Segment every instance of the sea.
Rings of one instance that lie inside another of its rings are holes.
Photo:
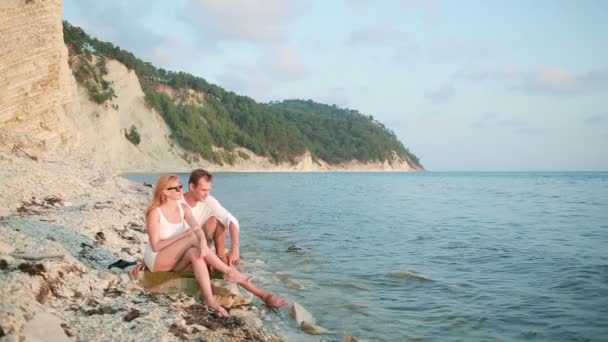
[[[345,334],[367,341],[608,341],[608,172],[424,172],[420,173],[218,173],[214,175],[213,195],[241,222],[241,252],[247,271],[254,274],[258,285],[306,308],[329,333],[311,337],[300,331],[285,308],[266,317],[291,341],[342,341]],[[126,175],[131,180],[154,183],[159,175]],[[187,185],[187,174],[180,174],[182,182]]]

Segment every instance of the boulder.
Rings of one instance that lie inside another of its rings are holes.
[[[313,315],[309,312],[296,302],[295,302],[291,305],[290,310],[290,314],[292,318],[296,321],[298,325],[300,325],[305,321],[309,323],[310,324],[316,324],[316,319],[312,316]]]
[[[211,281],[212,291],[216,300],[225,308],[229,308],[241,306],[246,306],[251,305],[253,300],[253,296],[244,296],[240,291],[236,283],[229,283],[222,279],[212,279]]]
[[[305,332],[311,335],[320,335],[328,333],[327,329],[321,327],[313,324],[311,324],[305,321],[303,321],[301,325],[301,329]]]

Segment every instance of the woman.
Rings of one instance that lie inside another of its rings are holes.
[[[251,280],[235,268],[227,266],[208,247],[204,233],[197,224],[188,207],[180,203],[183,188],[177,176],[171,175],[160,177],[156,184],[152,201],[147,209],[146,216],[147,229],[149,240],[144,253],[144,262],[150,271],[182,271],[191,265],[205,299],[205,304],[216,311],[222,316],[228,316],[227,312],[213,297],[207,264],[225,274],[225,279],[229,282],[234,282],[242,284]],[[195,229],[187,229],[184,220]]]

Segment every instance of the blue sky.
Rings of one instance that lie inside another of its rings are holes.
[[[99,39],[109,41],[160,67],[191,72],[225,88],[261,101],[301,98],[351,108],[373,116],[395,132],[405,146],[418,155],[427,170],[467,170],[608,170],[608,19],[608,2],[552,0],[521,1],[345,0],[326,1],[306,0],[235,0],[119,1],[65,0],[64,17]]]

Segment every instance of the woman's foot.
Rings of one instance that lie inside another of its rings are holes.
[[[274,308],[280,308],[288,304],[288,301],[275,295],[271,294],[269,294],[264,300],[265,304],[269,307]]]
[[[229,315],[227,311],[216,301],[214,300],[212,301],[206,300],[205,303],[206,306],[214,310],[222,317],[229,317]]]
[[[225,280],[228,282],[238,283],[238,284],[247,282],[251,282],[254,278],[254,277],[241,272],[235,268],[234,267],[230,267],[229,271],[225,274]]]

